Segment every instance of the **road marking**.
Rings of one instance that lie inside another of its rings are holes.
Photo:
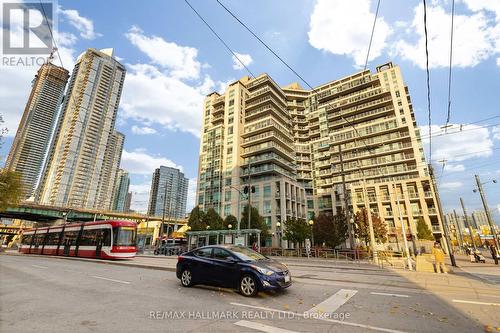
[[[316,320],[320,320],[337,324],[362,328],[376,331],[392,333],[408,333],[404,331],[383,328],[377,327],[369,325],[361,324],[339,320],[332,319],[319,317],[313,317],[307,316],[308,318]],[[230,304],[232,305],[251,308],[258,309],[266,311],[281,313],[287,315],[294,316],[305,317],[304,314],[297,313],[290,311],[286,311],[275,309],[250,305],[239,303],[231,302]]]
[[[324,301],[307,311],[309,313],[333,313],[338,309],[344,304],[358,292],[357,290],[342,289]]]
[[[500,306],[500,303],[495,303],[479,302],[475,301],[457,300],[452,300],[452,302],[459,303],[473,304],[482,305],[496,306]]]
[[[119,280],[112,279],[98,276],[91,276],[94,278],[110,281],[120,283],[126,284],[130,284],[131,282]]]
[[[243,327],[244,327],[269,333],[298,333],[295,331],[293,331],[279,328],[262,324],[257,322],[252,322],[244,320],[241,320],[233,324]]]
[[[370,294],[377,295],[387,296],[398,297],[402,297],[407,298],[411,296],[400,294],[385,293],[375,292],[370,292]]]
[[[37,268],[46,269],[49,267],[37,265],[30,265]]]

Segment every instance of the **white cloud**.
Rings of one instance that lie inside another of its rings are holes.
[[[494,12],[496,16],[497,20],[500,20],[500,1],[496,0],[463,0],[469,9],[475,12],[480,11],[487,11]]]
[[[371,0],[353,0],[349,1],[341,0],[318,0],[315,5],[313,12],[310,18],[310,26],[308,34],[311,46],[334,54],[350,56],[354,61],[357,67],[363,66],[365,61],[367,50],[367,46],[369,43],[374,17],[374,13],[370,11]],[[392,29],[383,18],[378,17],[372,44],[369,61],[379,57],[386,46],[387,38],[391,35]]]
[[[442,183],[439,185],[439,189],[444,190],[454,190],[462,187],[464,183],[457,181],[454,182],[450,182]]]
[[[160,65],[163,69],[167,70],[169,75],[175,78],[184,79],[198,79],[200,75],[200,70],[201,64],[197,59],[198,51],[196,48],[178,45],[175,43],[166,41],[162,38],[157,36],[146,36],[139,27],[133,26],[125,35],[132,44],[138,48],[149,57],[154,64]]]
[[[496,140],[500,140],[500,126],[496,126],[492,128],[492,134],[494,139]]]
[[[196,200],[197,178],[193,178],[189,179],[188,193],[187,198],[186,211],[189,212],[194,208],[196,201]]]
[[[500,57],[496,59],[496,63],[498,67],[499,66],[500,68]]]
[[[127,64],[128,71],[122,96],[120,118],[125,120],[130,118],[146,124],[144,125],[159,124],[168,129],[174,131],[178,130],[190,133],[196,136],[200,136],[202,106],[205,96],[219,87],[222,82],[214,82],[209,75],[201,75],[200,69],[210,66],[201,66],[197,58],[198,50],[194,48],[171,43],[158,36],[145,36],[140,28],[133,26],[126,35],[130,41],[150,58],[150,63]]]
[[[63,9],[60,5],[58,8],[58,13],[62,14],[66,18],[70,24],[80,32],[80,36],[85,39],[92,40],[98,37],[102,36],[102,35],[94,31],[94,26],[93,21],[85,17],[81,16],[77,10],[67,9]]]
[[[453,65],[457,67],[473,67],[499,50],[495,51],[496,45],[500,49],[500,35],[496,31],[497,27],[492,26],[487,16],[482,12],[477,12],[471,15],[456,14],[454,20]],[[448,11],[437,5],[427,6],[427,26],[428,34],[429,66],[432,68],[449,67],[449,45],[451,16]],[[421,68],[425,68],[425,39],[423,21],[423,5],[419,4],[414,10],[414,16],[411,26],[411,32],[416,33],[417,41],[400,40],[394,44],[392,56],[397,55],[412,62]]]
[[[248,54],[242,54],[235,52],[235,53],[237,57],[233,56],[235,55],[232,56],[233,64],[233,69],[237,70],[241,70],[245,67],[242,64],[242,62],[245,66],[249,66],[253,61],[252,57]]]
[[[157,67],[146,64],[127,65],[128,71],[120,104],[122,109],[120,117],[127,118],[149,123],[157,123],[171,130],[179,130],[191,133],[196,136],[200,136],[202,104],[206,94],[209,90],[210,78],[205,79],[205,86],[202,81],[198,86],[191,86],[176,78],[163,73]]]
[[[477,125],[459,125],[453,124],[448,129],[446,135],[440,127],[436,125],[432,125],[432,131],[433,135],[432,144],[432,157],[433,161],[437,161],[445,159],[447,163],[463,161],[474,158],[488,157],[492,155],[493,142],[491,138],[488,129]],[[429,140],[427,127],[420,127],[424,143],[427,146],[426,151],[428,151]]]
[[[461,172],[465,171],[465,166],[462,164],[455,164],[457,165],[451,164],[445,164],[444,171],[447,172]]]
[[[158,156],[154,156],[150,155],[145,152],[141,151],[134,151],[130,152],[123,149],[121,163],[120,167],[125,170],[132,174],[140,174],[149,175],[153,173],[155,169],[161,166],[173,167],[178,169],[183,170],[182,166],[177,165],[172,161],[166,158]]]
[[[155,134],[158,132],[153,128],[145,126],[143,127],[135,126],[135,125],[131,127],[132,133],[139,135],[148,135]]]

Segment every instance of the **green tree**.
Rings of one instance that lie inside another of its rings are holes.
[[[23,194],[21,176],[17,173],[9,170],[5,169],[0,169],[0,211],[4,211],[8,207],[12,206],[16,206],[22,199]]]
[[[237,228],[237,220],[235,216],[231,215],[227,215],[225,219],[224,220],[224,227],[227,228],[228,228],[229,225],[231,225],[233,230]]]
[[[195,206],[192,210],[189,217],[188,224],[191,228],[192,231],[195,231],[206,230],[205,213],[198,207],[200,206]]]
[[[423,218],[421,217],[420,217],[417,222],[417,235],[418,239],[429,240],[434,240],[434,237],[432,233],[429,229],[427,224]]]
[[[211,208],[206,212],[204,220],[206,225],[210,226],[210,230],[220,230],[224,229],[224,225],[223,220],[220,215],[216,212],[214,208]]]
[[[346,240],[347,236],[348,229],[347,224],[345,213],[341,212],[338,214],[333,216],[330,214],[326,214],[322,213],[317,217],[313,226],[314,237],[315,243],[323,244],[323,243],[329,247],[336,247],[341,244]]]
[[[307,238],[310,238],[311,234],[311,228],[305,220],[292,217],[285,221],[284,238],[285,239],[291,242],[299,245],[299,247],[304,243]]]
[[[252,206],[251,208],[250,225],[250,229],[257,229],[261,230],[260,238],[261,240],[261,245],[265,245],[265,241],[268,236],[269,238],[269,228],[264,221],[264,219],[259,213],[258,209]],[[242,214],[240,222],[240,229],[248,229],[248,216],[249,212],[248,205],[245,205]],[[250,241],[252,242],[256,241],[256,237],[252,237]]]
[[[370,244],[370,234],[368,218],[367,212],[365,208],[363,208],[355,214],[355,231],[360,239],[364,240],[365,244]],[[383,243],[387,242],[387,227],[385,223],[381,220],[377,214],[372,213],[372,223],[376,242]]]

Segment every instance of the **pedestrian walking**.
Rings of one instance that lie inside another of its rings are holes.
[[[447,274],[446,266],[444,261],[445,257],[444,251],[443,251],[439,242],[435,242],[432,251],[432,255],[434,256],[435,260],[434,266],[435,268],[436,273],[443,273]]]

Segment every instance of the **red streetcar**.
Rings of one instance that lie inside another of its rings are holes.
[[[136,245],[137,227],[136,223],[128,221],[113,221],[99,221],[84,223],[71,223],[49,227],[31,229],[24,232],[22,237],[19,252],[30,254],[38,254],[110,259],[118,259],[131,258],[135,256],[137,251]]]

